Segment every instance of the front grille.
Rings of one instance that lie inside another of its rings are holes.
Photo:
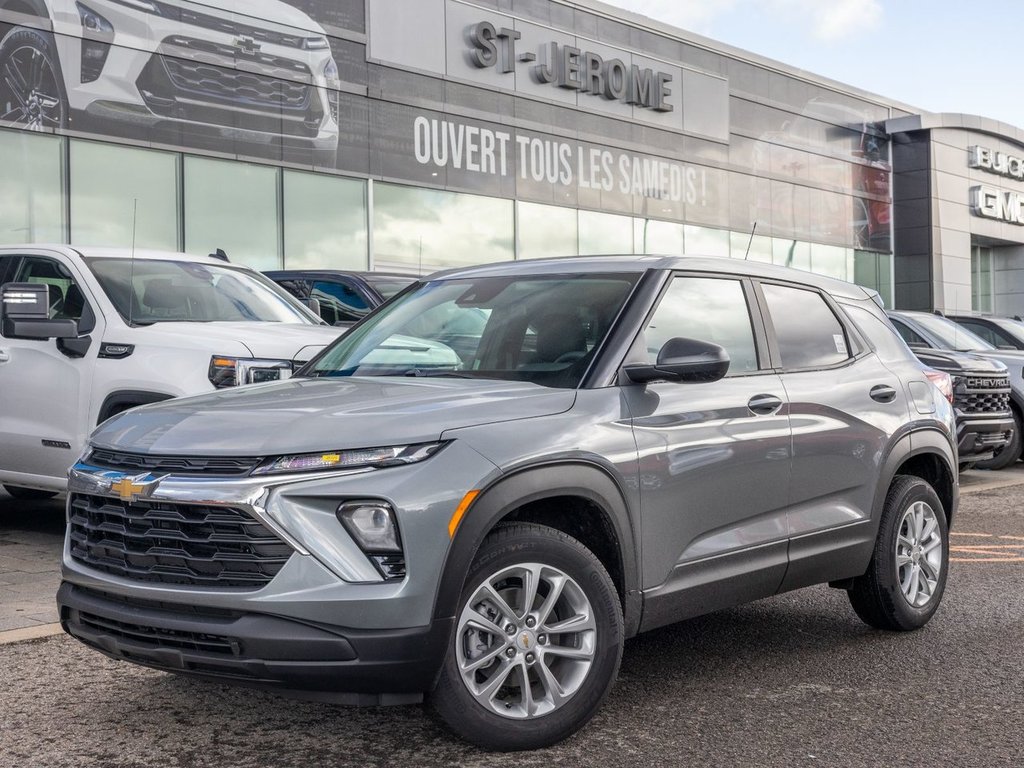
[[[312,82],[312,74],[304,63],[260,53],[244,56],[225,46],[175,37],[164,41],[175,49],[175,56],[159,53],[152,56],[135,82],[148,108],[159,117],[288,136],[311,138],[317,135],[325,113]],[[226,61],[225,66],[210,63],[211,58]]]
[[[240,648],[238,642],[229,637],[188,631],[182,631],[123,622],[80,611],[78,615],[79,621],[85,627],[114,636],[130,643],[157,648],[169,648],[230,656],[240,655]]]
[[[958,377],[954,378],[954,406],[964,414],[985,414],[1008,413],[1010,409],[1010,388],[1008,375],[1000,376],[978,376]]]
[[[144,501],[127,502],[98,496],[74,494],[69,501],[69,533],[72,558],[90,568],[132,580],[203,587],[234,587],[257,589],[269,583],[283,567],[293,550],[257,520],[241,510],[223,507]]]
[[[96,448],[91,451],[86,461],[93,466],[131,472],[171,473],[177,475],[246,476],[260,463],[261,458],[243,457],[189,457],[137,454]]]

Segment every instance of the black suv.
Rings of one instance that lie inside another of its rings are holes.
[[[348,327],[359,321],[375,308],[413,283],[417,278],[405,274],[376,272],[357,272],[333,270],[283,270],[265,272],[266,276],[273,280],[316,311],[327,324],[342,327]]]

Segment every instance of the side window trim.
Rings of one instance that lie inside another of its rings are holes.
[[[814,286],[769,279],[753,279],[753,283],[767,333],[775,371],[782,373],[809,372],[841,369],[855,363],[871,351],[870,347],[841,309],[836,301],[826,292]],[[775,285],[786,288],[811,292],[819,296],[830,310],[843,331],[848,355],[846,359],[830,365],[802,367],[786,367],[782,365],[782,358],[777,336],[762,285]]]

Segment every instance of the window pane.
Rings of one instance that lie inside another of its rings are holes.
[[[992,268],[992,249],[988,247],[974,246],[971,250],[971,262],[972,280],[971,284],[972,302],[972,309],[976,311],[992,312],[993,281]]]
[[[63,319],[80,320],[86,303],[84,295],[68,269],[53,259],[29,256],[22,261],[17,275],[12,278],[13,282],[23,283],[42,284],[47,286],[49,295],[49,319]]]
[[[679,277],[674,279],[655,312],[643,338],[651,363],[655,362],[662,347],[669,339],[677,337],[690,338],[717,344],[723,347],[730,356],[729,374],[753,371],[759,366],[748,307],[740,281],[726,279]]]
[[[519,242],[518,259],[525,259],[574,255],[578,253],[577,226],[577,213],[575,209],[522,202],[518,202],[518,228]]]
[[[686,255],[695,256],[729,257],[730,253],[730,235],[729,231],[712,229],[687,224],[684,228],[685,234],[685,243]]]
[[[330,175],[284,171],[284,203],[285,267],[289,269],[320,268],[367,270],[366,181],[341,178]]]
[[[320,315],[327,323],[332,325],[338,322],[356,322],[369,311],[365,301],[354,289],[342,282],[324,281],[313,281],[310,296],[318,301],[320,306]]]
[[[927,341],[908,326],[897,320],[890,318],[891,322],[901,337],[907,344],[927,347],[930,346]]]
[[[42,242],[62,242],[66,241],[62,193],[62,142],[61,138],[22,131],[0,131],[0,241],[9,243]]]
[[[209,253],[218,248],[223,249],[234,263],[240,263],[259,269],[273,269],[282,266],[279,256],[278,169],[243,163],[194,157],[185,157],[185,245],[187,250],[196,253]]]
[[[754,235],[752,238],[750,233],[730,232],[731,254],[732,258],[772,264],[772,238],[765,236]]]
[[[134,243],[137,247],[176,251],[179,247],[179,195],[177,154],[84,141],[73,141],[70,147],[71,242],[77,245],[129,247]]]
[[[473,195],[379,183],[374,185],[374,265],[378,270],[394,269],[425,274],[447,267],[463,266],[514,259],[513,201]]]
[[[589,255],[633,254],[633,226],[632,217],[581,210],[578,212],[579,230],[579,253]]]
[[[685,254],[685,247],[684,226],[676,223],[650,219],[634,219],[634,236],[636,253],[649,254],[659,254],[680,256]]]
[[[773,264],[809,271],[811,262],[810,243],[793,240],[773,239]]]
[[[847,341],[843,327],[822,297],[814,291],[764,284],[763,289],[775,330],[783,366],[790,369],[828,366],[844,361],[849,357]]]
[[[841,247],[814,243],[811,247],[811,271],[842,280],[848,279],[847,272],[847,249]]]

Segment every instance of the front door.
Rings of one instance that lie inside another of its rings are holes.
[[[780,377],[769,369],[766,345],[758,315],[752,315],[752,288],[745,280],[680,274],[672,279],[629,357],[653,362],[665,341],[676,336],[712,342],[725,348],[731,360],[727,378],[711,383],[662,382],[624,388],[639,454],[643,555],[644,625],[645,629],[727,605],[773,594],[781,582],[786,568],[787,507],[790,469],[790,433],[788,404]]]
[[[102,332],[102,318],[96,316],[96,326],[91,335],[94,340],[84,357],[73,357],[61,351],[57,341],[0,338],[0,436],[0,469],[8,478],[10,473],[62,479],[81,451],[88,429],[89,405],[97,354]],[[60,254],[41,253],[3,257],[12,261],[6,277],[9,282],[46,284],[50,295],[50,318],[80,320],[88,303],[81,278],[73,265]]]

